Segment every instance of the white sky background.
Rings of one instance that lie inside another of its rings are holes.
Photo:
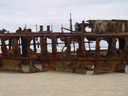
[[[53,25],[53,30],[56,31],[60,31],[61,25],[64,25],[65,27],[69,27],[69,14],[72,13],[73,20],[73,24],[75,24],[77,22],[81,22],[82,20],[95,19],[127,19],[128,21],[128,0],[0,0],[0,29],[4,28],[10,31],[15,31],[20,25],[23,29],[26,23],[27,27],[28,28],[32,28],[34,32],[35,30],[35,25],[44,25],[44,28],[46,28],[46,25]]]

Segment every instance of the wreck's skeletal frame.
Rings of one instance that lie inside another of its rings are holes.
[[[47,31],[43,31],[43,26],[40,26],[40,31],[38,32],[31,32],[31,29],[26,29],[22,30],[20,27],[16,32],[17,33],[5,33],[6,31],[5,30],[1,30],[0,36],[1,44],[0,65],[0,70],[7,70],[23,72],[22,68],[22,64],[28,64],[29,66],[29,72],[37,72],[47,70],[55,70],[72,72],[81,73],[85,73],[89,70],[94,66],[94,74],[110,72],[125,72],[125,67],[127,63],[128,57],[127,52],[128,54],[128,21],[124,20],[88,20],[90,21],[75,24],[75,31],[72,30],[72,23],[70,23],[70,29],[66,29],[71,31],[70,33],[58,32],[54,32],[50,31],[50,26],[47,26]],[[104,50],[100,50],[100,44],[101,40],[105,40],[108,44],[108,48]],[[61,51],[62,52],[58,52],[57,49],[58,43],[59,45],[58,39],[63,42],[64,45]],[[39,60],[42,66],[42,70],[39,69],[35,67],[34,62],[35,61]],[[95,45],[95,50],[90,50],[90,43],[92,42],[96,42]],[[77,42],[78,46],[77,50],[71,51],[71,45],[72,43],[74,48]],[[52,52],[48,52],[48,44],[51,44]],[[85,28],[87,28],[87,27],[91,28],[91,32],[86,32]],[[89,50],[86,49],[85,43],[89,43]],[[118,39],[119,43],[119,48],[116,48],[116,43]],[[38,54],[37,51],[37,47],[40,47],[40,51]],[[48,43],[47,39],[51,39],[51,43]],[[32,50],[30,46],[33,46],[33,50]],[[61,30],[65,29],[67,28],[61,28],[63,29]],[[65,48],[66,48],[66,50],[62,50]],[[89,41],[85,41],[85,39],[87,40]],[[6,43],[8,40],[8,44]]]

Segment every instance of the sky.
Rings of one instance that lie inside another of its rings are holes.
[[[0,30],[4,28],[10,31],[15,31],[20,25],[23,29],[24,28],[26,24],[27,28],[32,28],[33,31],[35,31],[36,25],[44,25],[44,30],[46,30],[46,26],[49,25],[53,25],[53,31],[59,32],[61,28],[61,25],[68,28],[69,26],[70,13],[72,13],[73,25],[77,22],[82,22],[82,20],[97,19],[108,19],[106,20],[113,19],[127,19],[128,21],[128,0],[0,0]]]

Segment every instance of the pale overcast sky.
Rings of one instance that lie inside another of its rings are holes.
[[[95,19],[127,19],[128,21],[128,0],[0,0],[0,29],[5,28],[11,31],[15,31],[20,25],[23,28],[25,25],[26,24],[28,28],[30,27],[34,30],[36,24],[39,25],[53,25],[54,31],[60,31],[60,28],[62,24],[66,27],[70,26],[69,25],[69,14],[72,13],[73,20],[73,24],[76,22],[81,22],[82,20]]]

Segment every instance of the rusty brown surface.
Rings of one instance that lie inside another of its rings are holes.
[[[49,70],[64,71],[68,72],[85,73],[90,70],[94,72],[94,74],[113,72],[125,72],[125,67],[127,63],[128,59],[127,52],[128,54],[128,21],[122,20],[88,20],[87,22],[77,23],[75,25],[75,31],[73,31],[72,26],[72,24],[70,24],[71,29],[67,29],[71,31],[68,33],[52,32],[49,25],[48,27],[47,25],[47,31],[43,31],[43,26],[40,26],[40,31],[38,32],[34,32],[33,33],[31,29],[26,29],[26,27],[23,31],[19,26],[19,29],[15,32],[17,33],[9,33],[4,29],[0,31],[0,39],[1,43],[0,45],[1,47],[0,52],[1,50],[0,57],[0,70],[4,70],[15,71],[24,72],[22,69],[22,65],[29,65],[29,72],[37,72]],[[100,42],[103,40],[106,41],[108,45],[108,49],[101,50]],[[35,66],[35,62],[37,62],[42,65],[41,69],[39,69]],[[91,51],[91,45],[89,45],[93,42],[95,42],[95,49]],[[87,32],[86,27],[91,28],[91,32]],[[59,49],[61,44],[61,50],[60,48],[58,52],[58,47]],[[119,47],[118,49],[117,47],[117,43]],[[51,48],[51,51],[49,51],[49,48]],[[88,49],[87,47],[86,43],[87,45],[88,43]],[[50,39],[51,43],[49,41]]]

